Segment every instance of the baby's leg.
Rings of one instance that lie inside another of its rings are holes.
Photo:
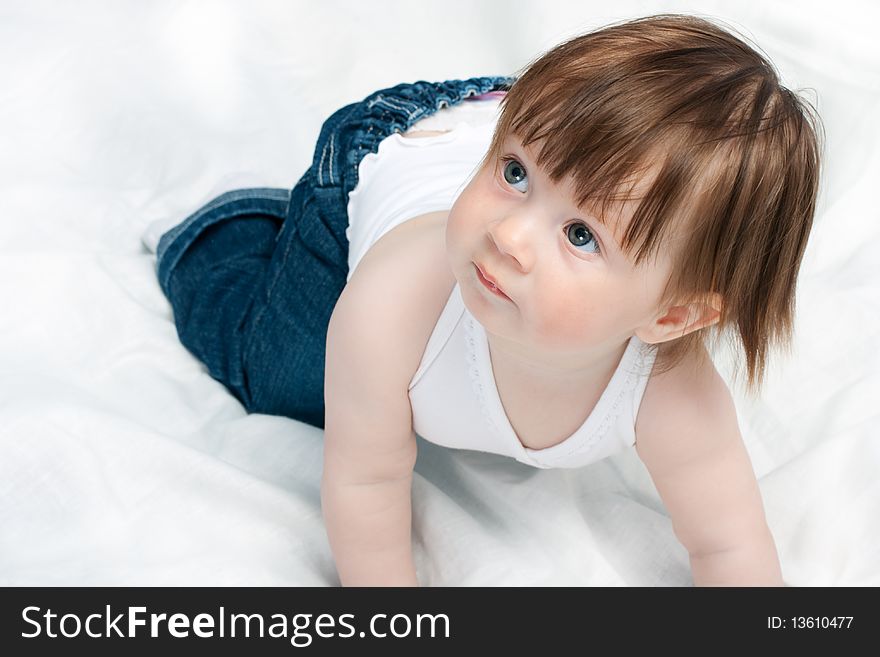
[[[320,428],[324,428],[324,374],[327,328],[332,311],[346,283],[347,267],[347,242],[344,236],[347,220],[344,210],[335,201],[328,204],[307,175],[293,188],[286,218],[268,265],[266,277],[261,286],[248,321],[242,355],[245,386],[250,396],[249,411],[290,417]]]
[[[173,308],[174,319],[180,340],[208,369],[212,377],[225,384],[247,408],[249,403],[242,367],[242,340],[255,297],[264,284],[266,272],[287,207],[289,190],[261,188],[227,192],[208,203],[163,237],[159,244],[158,272],[160,283]]]
[[[324,428],[323,381],[327,324],[345,283],[347,271],[347,243],[341,243],[347,220],[335,203],[325,204],[307,174],[292,191],[269,188],[237,190],[219,196],[163,236],[158,247],[158,278],[172,306],[179,339],[207,368],[212,377],[223,383],[239,399],[248,411],[285,416]]]

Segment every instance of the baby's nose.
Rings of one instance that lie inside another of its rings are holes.
[[[534,259],[534,249],[535,239],[532,233],[534,229],[533,223],[525,220],[520,215],[510,215],[490,226],[489,235],[501,258],[505,257],[514,261],[514,265],[521,271],[529,271],[533,265]]]

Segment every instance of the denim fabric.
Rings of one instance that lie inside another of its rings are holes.
[[[358,165],[365,154],[377,152],[380,141],[395,132],[403,132],[420,119],[476,95],[509,88],[512,77],[483,77],[433,83],[421,81],[380,90],[333,113],[322,126],[311,165],[292,190],[269,188],[240,189],[221,194],[161,236],[157,250],[157,273],[160,285],[170,302],[179,338],[186,348],[205,364],[211,376],[224,384],[249,411],[290,417],[320,428],[324,427],[324,369],[327,325],[348,273],[347,198],[358,182]]]

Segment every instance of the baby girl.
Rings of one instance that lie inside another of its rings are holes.
[[[175,226],[152,227],[144,239],[157,245],[157,274],[173,310],[180,341],[252,412],[284,415],[325,429],[321,508],[342,585],[417,585],[411,542],[411,489],[418,437],[441,445],[497,453],[539,468],[577,468],[635,446],[670,516],[675,535],[688,551],[695,585],[783,585],[781,567],[729,390],[705,347],[721,334],[734,337],[750,389],[758,391],[771,349],[791,341],[797,275],[814,214],[820,171],[820,122],[813,108],[783,86],[772,65],[744,41],[709,21],[691,16],[661,15],[615,24],[564,42],[529,65],[520,75],[397,85],[337,110],[323,124],[311,167],[291,190],[253,187],[223,193]]]

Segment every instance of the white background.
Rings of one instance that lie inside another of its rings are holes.
[[[0,12],[0,585],[329,585],[338,584],[320,514],[321,431],[285,418],[247,414],[181,345],[139,234],[150,220],[192,212],[221,177],[232,172],[250,172],[268,186],[290,187],[307,167],[322,120],[338,107],[396,82],[511,74],[565,38],[617,20],[669,10],[719,18],[758,44],[776,65],[785,83],[817,104],[828,136],[819,212],[801,273],[796,342],[790,358],[777,358],[759,400],[736,393],[741,427],[760,482],[787,583],[794,585],[880,585],[880,444],[878,440],[880,289],[876,254],[880,228],[875,191],[880,177],[880,53],[875,35],[880,10],[870,2],[618,2],[529,0],[416,2],[144,1],[2,2]],[[668,517],[642,464],[632,450],[578,471],[540,471],[493,455],[445,450],[421,441],[414,492],[414,551],[423,585],[689,585],[688,556],[673,536]]]

